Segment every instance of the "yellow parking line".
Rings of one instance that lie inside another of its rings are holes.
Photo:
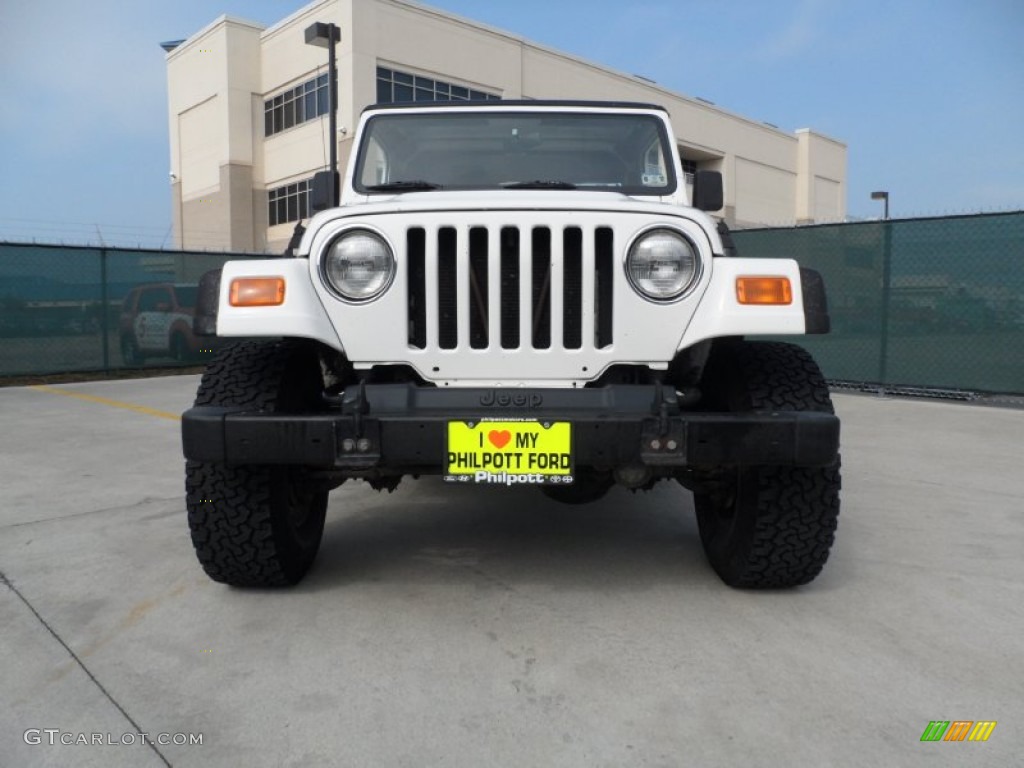
[[[29,388],[42,392],[66,396],[114,407],[132,411],[143,414],[174,421],[180,421],[180,415],[126,402],[45,385],[34,385]]]

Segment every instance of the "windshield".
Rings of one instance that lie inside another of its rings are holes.
[[[664,196],[672,193],[677,186],[663,122],[653,115],[540,112],[470,112],[411,114],[383,114],[372,117],[366,125],[354,175],[355,189],[364,194],[430,190],[575,189],[619,192],[630,195]]]

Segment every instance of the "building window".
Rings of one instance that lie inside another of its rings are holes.
[[[268,218],[270,226],[304,219],[309,216],[310,206],[309,194],[311,187],[311,179],[298,182],[269,190],[268,203]]]
[[[681,158],[682,170],[683,170],[685,183],[692,186],[694,183],[695,174],[697,170],[697,161],[685,158]]]
[[[299,85],[265,101],[265,136],[268,137],[299,124],[328,113],[328,75],[324,74]]]
[[[475,101],[500,100],[501,96],[442,81],[380,67],[377,67],[377,104],[385,104],[407,102],[419,102],[464,100]]]

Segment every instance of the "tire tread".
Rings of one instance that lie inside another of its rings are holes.
[[[258,587],[277,587],[295,584],[305,573],[316,554],[287,552],[275,531],[280,524],[274,516],[274,475],[286,470],[261,466],[232,466],[190,460],[186,462],[186,499],[190,532],[197,557],[204,570],[213,580],[235,586]],[[301,358],[305,348],[292,342],[243,342],[225,347],[206,368],[194,404],[266,411],[280,411],[291,395],[288,389],[289,372],[310,362]],[[321,517],[326,506],[326,492],[314,502]]]
[[[742,491],[750,506],[733,513],[752,515],[753,519],[727,542],[716,542],[714,537],[721,535],[714,522],[719,510],[710,495],[695,495],[701,537],[710,562],[725,582],[735,587],[763,589],[799,586],[813,581],[823,569],[835,540],[840,504],[840,463],[839,459],[829,467],[757,467],[739,472]],[[742,342],[725,345],[712,353],[707,376],[717,406],[738,410],[782,410],[834,412],[826,381],[812,356],[800,346],[778,342]]]

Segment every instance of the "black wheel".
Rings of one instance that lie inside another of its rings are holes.
[[[726,584],[744,588],[783,588],[807,584],[821,572],[834,540],[839,510],[840,475],[838,458],[833,466],[808,468],[766,466],[724,469],[694,496],[701,541],[710,564]],[[705,370],[702,387],[711,407],[730,411],[783,410],[834,412],[827,385],[815,361],[804,349],[790,344],[770,342],[734,342],[714,347]]]
[[[121,339],[121,354],[123,362],[127,366],[138,366],[144,363],[144,356],[140,350],[136,341],[130,336],[123,336]]]
[[[190,461],[186,463],[186,496],[191,537],[198,558],[206,573],[214,580],[236,586],[276,587],[295,584],[306,574],[316,555],[323,534],[328,494],[327,488],[308,479],[300,466],[236,466]],[[307,412],[317,409],[323,384],[317,351],[306,342],[286,341],[273,342],[245,342],[222,349],[203,375],[195,401],[196,405],[215,405],[275,412]]]

